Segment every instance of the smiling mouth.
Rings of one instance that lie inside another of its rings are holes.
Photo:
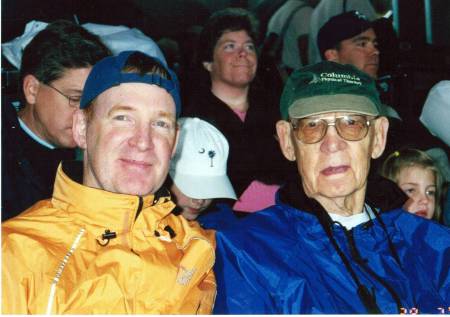
[[[121,159],[120,161],[124,163],[129,166],[132,166],[140,168],[147,168],[151,166],[151,164],[146,162],[137,160],[129,159]]]
[[[343,165],[339,166],[334,166],[328,167],[322,170],[320,173],[326,176],[329,176],[337,174],[344,173],[349,169],[349,166],[347,165]]]

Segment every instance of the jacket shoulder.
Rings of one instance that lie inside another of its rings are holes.
[[[242,218],[237,218],[239,225],[234,226],[225,228],[220,231],[227,235],[235,233],[249,233],[252,231],[256,230],[273,231],[277,230],[281,227],[286,227],[286,223],[294,217],[298,216],[302,216],[299,211],[287,205],[278,204],[256,212]]]
[[[48,268],[50,263],[56,264],[57,258],[62,258],[64,253],[64,234],[68,232],[68,223],[66,218],[56,214],[51,206],[50,200],[45,200],[37,203],[21,214],[2,223],[2,247],[3,265],[7,268],[17,268],[19,263],[21,267],[30,272],[38,272]],[[36,259],[44,259],[42,262]]]
[[[279,205],[275,205],[261,211],[259,211],[236,221],[235,226],[219,229],[216,234],[217,251],[229,248],[237,251],[240,250],[260,258],[262,249],[268,253],[279,254],[278,250],[292,250],[292,247],[298,244],[300,238],[298,232],[302,232],[304,213],[287,206]],[[278,259],[267,259],[276,262]]]
[[[38,235],[40,234],[47,236],[53,231],[52,227],[58,227],[62,223],[66,223],[68,219],[63,212],[53,207],[51,199],[47,199],[39,201],[21,213],[17,216],[10,219],[2,223],[2,235],[5,239],[10,233],[22,234],[28,236],[32,236],[33,233]]]
[[[388,227],[395,227],[398,232],[402,234],[405,240],[411,242],[414,240],[432,245],[439,245],[439,240],[446,241],[446,246],[449,247],[450,243],[450,228],[431,220],[420,217],[410,213],[402,209],[395,209],[381,214],[382,219],[386,223]]]

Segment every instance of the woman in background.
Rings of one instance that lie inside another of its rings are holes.
[[[214,13],[206,23],[199,38],[197,57],[198,66],[205,80],[205,85],[198,84],[196,90],[189,91],[190,95],[182,116],[200,117],[212,124],[222,132],[229,142],[230,150],[228,164],[228,175],[239,199],[233,206],[234,211],[251,212],[273,205],[275,201],[275,192],[290,174],[295,173],[295,166],[283,159],[276,136],[275,124],[279,117],[279,96],[274,93],[274,87],[264,87],[260,90],[254,82],[258,66],[258,59],[255,42],[258,37],[257,22],[252,14],[246,10],[238,8],[228,8]]]

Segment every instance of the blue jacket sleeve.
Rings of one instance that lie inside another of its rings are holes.
[[[424,282],[419,280],[417,281],[413,280],[412,282],[422,286],[421,293],[426,294],[433,292],[438,292],[444,305],[450,303],[450,232],[449,228],[428,220],[423,219],[405,212],[401,216],[400,221],[397,222],[398,226],[409,246],[408,250],[413,251],[408,255],[404,255],[409,261],[409,266],[414,266],[416,271],[421,271],[424,278],[428,275],[430,283],[428,288],[423,288]]]
[[[450,229],[430,221],[428,230],[424,230],[423,235],[419,236],[415,242],[413,239],[413,245],[419,243],[418,239],[422,238],[424,242],[422,255],[423,265],[431,271],[432,279],[437,287],[439,293],[445,304],[450,305]],[[434,259],[434,262],[429,260]]]
[[[216,237],[217,244],[216,255],[216,262],[214,268],[217,281],[217,295],[213,313],[216,314],[241,314],[270,313],[274,311],[274,309],[269,291],[263,288],[259,282],[262,277],[261,273],[255,270],[250,257],[245,257],[242,253],[246,252],[239,247],[239,238],[234,243],[232,238],[221,232],[217,232]]]

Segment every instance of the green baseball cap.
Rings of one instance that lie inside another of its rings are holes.
[[[299,69],[293,72],[289,78],[283,91],[280,102],[280,108],[282,119],[295,118],[302,118],[314,115],[331,112],[351,112],[373,116],[386,115],[386,111],[384,106],[381,102],[373,79],[369,76],[352,65],[344,65],[329,61],[325,61]]]

